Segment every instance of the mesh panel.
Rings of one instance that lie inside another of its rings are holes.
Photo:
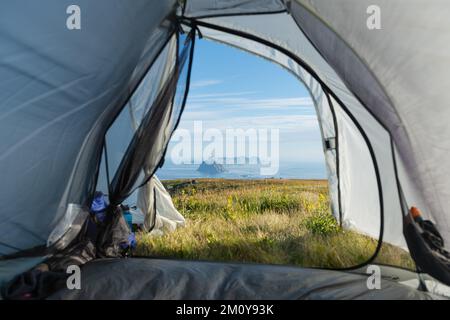
[[[127,116],[123,110],[120,117],[124,117],[130,124],[134,124],[134,134],[129,137],[128,147],[120,146],[121,150],[124,154],[111,182],[112,202],[120,203],[148,180],[154,172],[162,159],[171,135],[177,124],[186,99],[191,58],[193,46],[192,32],[189,36],[183,35],[178,36],[177,41],[178,52],[172,51],[174,47],[169,48],[165,68],[160,69],[160,83],[158,94],[148,93],[148,88],[144,85],[149,81],[144,81],[132,97]],[[110,176],[112,172],[110,167]]]
[[[156,61],[137,89],[109,129],[105,137],[105,141],[108,155],[108,165],[109,175],[112,179],[116,173],[127,150],[131,143],[133,138],[141,123],[143,118],[149,113],[154,105],[157,96],[161,91],[162,85],[168,81],[168,77],[174,66],[173,58],[176,48],[176,37],[173,36],[169,44],[165,47]]]

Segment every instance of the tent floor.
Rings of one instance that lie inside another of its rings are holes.
[[[81,274],[81,290],[75,290],[63,289],[53,294],[49,299],[432,299],[432,296],[388,279],[381,279],[381,289],[367,290],[367,275],[347,272],[279,266],[172,260],[141,258],[130,258],[128,259],[106,259],[93,261],[82,267]]]

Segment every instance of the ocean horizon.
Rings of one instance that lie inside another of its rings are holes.
[[[199,164],[175,164],[167,160],[162,167],[157,170],[156,174],[160,180],[188,179],[205,178],[239,179],[268,179],[272,178],[281,179],[326,179],[327,177],[325,164],[320,162],[314,162],[288,161],[280,162],[279,169],[275,175],[261,175],[259,165],[249,164],[224,164],[225,172],[214,174],[208,174],[197,171]]]

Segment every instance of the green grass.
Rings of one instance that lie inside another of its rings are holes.
[[[188,259],[297,265],[307,267],[320,267],[337,268],[348,267],[364,262],[373,255],[378,242],[365,236],[341,228],[330,214],[327,185],[326,181],[316,180],[243,180],[199,179],[196,184],[179,188],[172,192],[174,204],[187,221],[186,227],[159,237],[142,234],[138,236],[137,255],[146,255]],[[376,262],[414,268],[408,253],[398,248],[385,244]],[[165,181],[167,188],[184,181]]]

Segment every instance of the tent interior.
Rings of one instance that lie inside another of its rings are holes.
[[[32,1],[8,2],[0,12],[0,169],[2,180],[0,198],[5,205],[0,212],[0,285],[3,299],[16,299],[31,297],[61,299],[436,299],[450,296],[450,217],[445,208],[450,206],[449,158],[450,142],[447,121],[450,112],[441,101],[450,101],[449,82],[445,72],[450,51],[450,26],[441,1],[434,1],[425,13],[419,0],[393,6],[388,0],[375,1],[387,11],[383,16],[383,27],[390,35],[366,28],[367,10],[373,1],[278,0],[222,1],[193,0],[177,1],[135,0],[132,5],[121,0],[76,1],[82,12],[82,29],[73,31],[66,28],[66,9],[72,2],[47,0],[38,4]],[[155,172],[162,165],[169,141],[180,120],[188,97],[192,64],[202,63],[193,59],[196,41],[202,38],[232,46],[274,62],[293,74],[308,90],[314,103],[323,141],[332,214],[342,226],[378,240],[377,250],[363,263],[343,270],[131,257],[123,258],[118,240],[127,236],[122,203],[137,193],[145,231],[152,232],[164,223],[184,224],[184,219],[177,212]],[[418,270],[377,265],[377,255],[385,243],[408,250]],[[108,206],[92,241],[88,238],[92,207],[99,189],[108,194]],[[84,283],[80,290],[65,289],[67,265],[81,265]],[[367,285],[369,268],[374,265],[382,269],[381,290],[370,290]],[[430,27],[417,29],[417,19]],[[46,271],[35,269],[45,263]]]

